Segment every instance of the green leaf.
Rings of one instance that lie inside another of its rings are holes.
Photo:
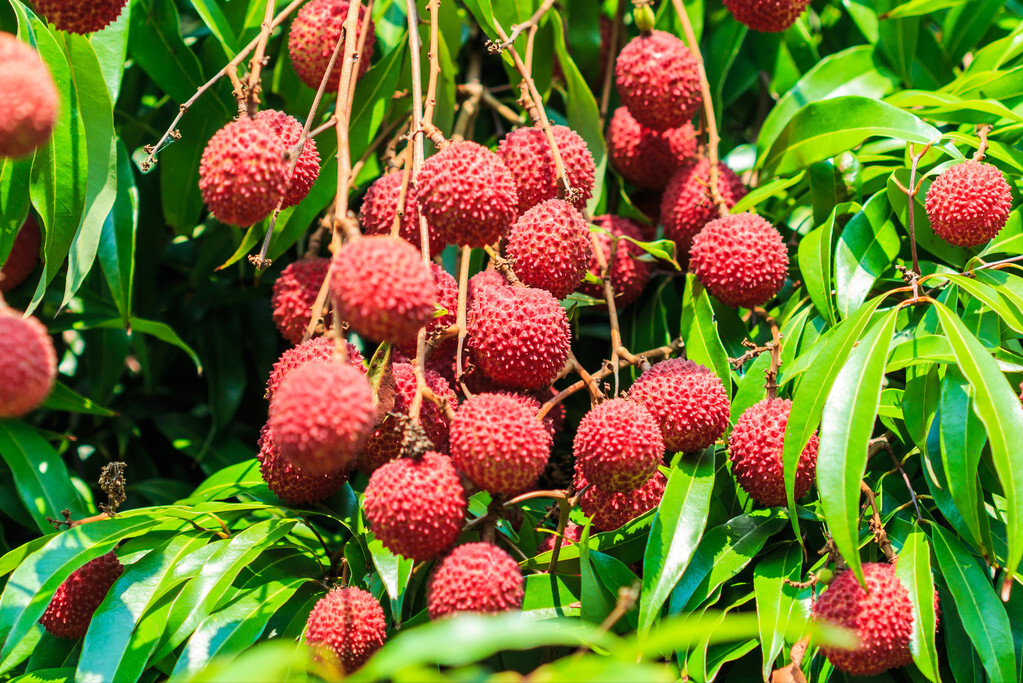
[[[130,161],[122,142],[117,144],[117,196],[112,210],[104,223],[100,237],[98,258],[113,300],[120,314],[123,325],[126,329],[130,324],[135,267],[135,254],[139,212],[139,195]]]
[[[950,274],[940,276],[970,294],[996,313],[1003,323],[1019,334],[1023,334],[1023,313],[1009,300],[1008,296],[988,285],[963,275]]]
[[[726,393],[730,398],[732,387],[730,367],[727,354],[719,336],[718,327],[707,291],[692,273],[686,275],[686,289],[682,304],[682,315],[680,325],[680,333],[686,345],[686,357],[716,372],[724,387]]]
[[[836,205],[824,223],[801,239],[798,247],[797,256],[800,271],[811,299],[818,311],[822,313],[829,324],[834,325],[838,320],[835,304],[832,281],[833,275],[832,259],[834,238],[838,218],[848,213],[861,211],[860,205],[852,202]]]
[[[935,588],[931,571],[930,546],[927,537],[919,526],[914,526],[905,540],[899,552],[899,559],[895,568],[896,575],[908,591],[913,607],[914,628],[910,643],[910,650],[919,669],[928,679],[936,683],[939,681],[939,663],[935,640],[937,617],[935,610]]]
[[[916,16],[928,14],[935,11],[963,4],[967,0],[909,0],[903,4],[899,5],[893,9],[884,12],[877,17],[882,21],[906,17]]]
[[[893,223],[889,219],[892,211],[884,193],[877,193],[864,205],[862,210],[853,216],[841,231],[835,250],[835,295],[838,312],[845,319],[861,305],[881,274],[890,267],[899,251],[900,241]]]
[[[405,591],[411,576],[414,562],[407,558],[393,554],[378,540],[374,538],[366,543],[374,565],[391,601],[392,614],[399,615],[401,614]],[[400,621],[400,616],[396,619]]]
[[[223,47],[225,52],[231,55],[237,54],[241,46],[229,22],[218,4],[207,0],[192,0],[192,6],[214,36]]]
[[[56,381],[51,392],[43,403],[43,407],[53,410],[90,414],[108,417],[116,415],[116,413],[75,392],[60,381]]]
[[[32,163],[32,156],[17,160],[8,158],[0,158],[0,264],[6,262],[15,239],[27,216],[31,203],[29,193],[29,187]]]
[[[784,552],[776,552],[761,560],[754,569],[753,581],[762,651],[762,673],[765,681],[769,679],[774,663],[786,641],[785,634],[807,618],[806,609],[800,594],[805,591],[791,584],[800,580],[802,572],[802,551],[798,545],[789,545]]]
[[[129,321],[131,331],[145,334],[177,347],[186,353],[196,367],[197,371],[201,374],[203,370],[203,366],[196,352],[187,344],[181,338],[171,327],[163,323],[151,320],[132,317]],[[117,329],[122,327],[122,320],[114,318],[87,325],[89,329],[107,328]]]

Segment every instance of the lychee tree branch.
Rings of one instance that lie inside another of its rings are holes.
[[[273,28],[273,14],[276,3],[268,0],[266,5],[264,17],[253,56],[250,62],[248,79],[246,91],[245,112],[250,116],[254,115],[258,107],[261,87],[261,72],[265,62],[265,49]]]
[[[351,96],[354,92],[352,85],[357,64],[357,27],[359,10],[362,4],[360,0],[354,0],[349,6],[344,26],[344,49],[341,75],[337,90],[338,96],[336,116],[337,120],[336,130],[338,147],[337,156],[338,165],[337,192],[334,211],[334,233],[332,243],[332,252],[336,254],[341,245],[339,228],[343,229],[349,239],[360,237],[357,225],[348,215],[348,188],[352,170],[349,132],[352,106]]]
[[[540,21],[543,17],[551,8],[554,4],[556,0],[545,0],[529,19],[519,24],[512,25],[510,34],[505,37],[501,31],[502,39],[502,43],[494,45],[492,49],[497,52],[501,52],[512,44],[524,30],[537,28]]]
[[[609,107],[611,88],[614,77],[615,66],[618,49],[618,42],[622,32],[625,12],[628,3],[619,1],[611,32],[601,89],[601,95],[599,113],[602,126],[606,123],[607,113]]]
[[[770,352],[770,366],[765,372],[765,388],[767,392],[767,397],[771,399],[776,398],[778,386],[777,379],[781,362],[780,353],[781,355],[782,336],[777,321],[762,308],[756,307],[753,311],[769,326],[773,340],[764,349]]]

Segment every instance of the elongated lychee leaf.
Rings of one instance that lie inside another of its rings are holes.
[[[911,637],[910,648],[914,661],[922,673],[931,681],[938,683],[940,679],[938,658],[935,641],[937,618],[934,601],[935,589],[931,570],[930,543],[920,527],[916,525],[907,536],[899,552],[899,559],[895,569],[896,575],[908,592],[913,606],[913,632]]]

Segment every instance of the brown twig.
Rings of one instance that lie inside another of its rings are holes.
[[[453,129],[452,137],[455,141],[464,139],[479,109],[479,104],[485,90],[481,83],[482,53],[477,49],[473,49],[470,54],[469,60],[466,72],[466,82],[458,88],[459,92],[470,96],[462,102],[456,122]]]
[[[914,299],[918,297],[918,283],[920,275],[915,234],[915,197],[919,192],[922,182],[922,178],[918,183],[917,176],[919,163],[922,158],[929,150],[933,143],[928,143],[919,153],[915,153],[913,144],[908,142],[908,149],[911,159],[911,165],[909,183],[909,188],[903,186],[898,180],[893,177],[894,182],[907,196],[908,204],[907,219],[910,236],[910,242],[912,261],[912,274],[902,270],[904,279],[913,287]]]
[[[770,328],[772,336],[772,341],[768,344],[771,357],[770,367],[765,372],[765,388],[769,399],[776,398],[778,386],[777,381],[778,373],[781,362],[781,343],[782,337],[779,326],[776,320],[771,316],[762,308],[756,306],[753,310],[755,314],[759,315]]]
[[[602,78],[601,97],[599,111],[602,126],[606,123],[612,85],[614,78],[614,71],[618,48],[618,42],[622,33],[624,17],[627,6],[627,2],[619,2],[611,32],[607,55],[607,60]]]
[[[972,161],[979,162],[983,160],[988,146],[988,141],[987,137],[992,128],[991,124],[982,124],[984,125],[979,125],[976,132],[979,139],[979,143],[978,148],[972,158]]]
[[[463,356],[464,346],[467,334],[467,302],[471,247],[463,246],[459,253],[458,298],[457,302],[456,323],[458,330],[458,337],[456,351],[456,380],[460,385],[464,396],[469,399],[472,395],[465,384],[463,375],[464,373]]]
[[[338,147],[337,156],[338,165],[337,192],[334,207],[334,230],[332,244],[332,252],[337,253],[341,245],[340,227],[349,239],[360,237],[357,224],[348,215],[348,190],[352,169],[349,132],[352,106],[351,95],[354,91],[352,85],[357,64],[357,27],[359,11],[362,4],[361,0],[356,0],[349,5],[344,25],[344,47],[342,69],[338,86],[337,122],[336,126]]]
[[[512,44],[524,30],[538,28],[539,22],[555,3],[555,0],[545,0],[532,16],[523,23],[512,25],[510,34],[506,35],[501,31],[498,32],[502,39],[502,43],[497,43],[492,41],[488,42],[487,47],[491,53],[498,54],[511,46]]]
[[[265,49],[273,28],[273,14],[276,2],[267,2],[264,17],[253,56],[250,62],[246,93],[245,112],[251,116],[255,114],[259,103],[259,94],[261,90],[261,82],[260,78],[262,69],[265,63]]]
[[[863,494],[867,498],[867,502],[862,506],[864,510],[868,505],[872,510],[871,519],[869,525],[871,531],[876,541],[884,553],[889,563],[893,562],[896,557],[886,533],[880,515],[880,511],[874,491],[863,481],[861,481],[860,489]]]
[[[919,523],[923,523],[923,519],[916,494],[911,482],[900,461],[897,457],[891,444],[889,438],[893,436],[890,432],[871,440],[868,445],[868,457],[873,454],[875,448],[879,448],[886,451],[889,455],[898,472],[900,473],[903,480],[911,497],[911,501],[913,506]]]

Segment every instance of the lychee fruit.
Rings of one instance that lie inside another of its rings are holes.
[[[374,471],[365,490],[363,502],[363,512],[373,534],[390,552],[418,561],[427,561],[443,553],[457,540],[465,521],[467,500],[457,472],[448,456],[431,451],[419,458],[403,458],[386,464]]]
[[[658,131],[645,127],[637,122],[626,107],[619,107],[613,115],[608,134],[608,151],[612,165],[629,182],[641,188],[656,190],[663,190],[672,176],[681,166],[695,157],[697,153],[697,144],[695,131],[691,123],[685,123],[681,127]]]
[[[326,258],[314,258],[294,262],[286,267],[274,283],[271,302],[274,322],[283,337],[293,344],[300,344],[312,316],[312,309],[322,284],[328,273],[330,266],[330,260]],[[332,316],[328,313],[323,324],[329,325]]]
[[[328,654],[333,664],[338,666],[345,675],[355,672],[384,644],[386,637],[386,623],[382,607],[370,592],[355,587],[333,589],[318,601],[308,617],[304,639],[309,646]]]
[[[640,226],[630,219],[611,215],[605,215],[592,218],[592,223],[612,233],[596,233],[598,243],[605,262],[610,261],[609,276],[615,295],[616,309],[621,310],[632,304],[640,295],[651,277],[650,265],[646,262],[637,259],[645,253],[641,247],[627,239],[618,239],[612,256],[612,239],[626,237],[641,241],[645,240]],[[578,290],[597,299],[604,299],[603,286],[588,282],[584,282]],[[595,254],[590,257],[588,271],[598,278],[603,274]]]
[[[247,117],[243,117],[226,125],[210,139],[201,157],[199,171],[199,186],[205,203],[215,218],[223,223],[245,227],[261,221],[272,213],[288,188],[287,177],[289,166],[285,158],[287,150],[283,141],[267,126]]]
[[[333,358],[336,345],[334,339],[327,337],[315,337],[285,351],[274,365],[268,379],[265,396],[268,401],[272,400],[275,393],[290,372],[308,362],[315,360],[328,361]],[[364,358],[355,346],[346,342],[346,358],[348,363],[365,374]]]
[[[269,490],[284,502],[293,505],[311,504],[330,497],[344,486],[348,478],[346,470],[338,470],[321,474],[307,474],[281,456],[273,438],[269,423],[262,428],[258,444],[260,449],[257,458],[260,464],[260,473]]]
[[[585,414],[579,424],[573,443],[573,453],[586,479],[607,493],[626,493],[639,488],[656,472],[664,454],[664,444],[658,423],[643,406],[627,399],[617,398],[600,403]]]
[[[427,325],[427,340],[443,332],[456,323],[458,299],[458,285],[453,276],[436,263],[430,263],[430,270],[437,293],[436,305],[443,309],[447,312],[438,317],[434,317]],[[417,353],[418,333],[398,344],[398,349],[410,359],[414,359]],[[449,354],[454,352],[456,340],[452,339],[442,343],[434,350],[434,354]]]
[[[558,180],[552,152],[546,135],[543,130],[533,127],[523,127],[511,132],[499,143],[498,152],[516,182],[519,213],[523,213],[542,202],[558,198],[560,184]],[[574,193],[572,203],[578,210],[584,210],[593,193],[595,181],[595,162],[583,139],[573,129],[560,125],[552,125],[552,134],[563,163],[569,184]]]
[[[63,638],[79,638],[86,635],[92,618],[96,610],[103,601],[110,589],[123,572],[124,568],[113,550],[90,561],[72,573],[56,590],[39,623],[52,635]]]
[[[573,292],[583,279],[593,252],[589,228],[581,213],[569,203],[559,199],[550,199],[530,208],[513,224],[508,234],[506,252],[512,260],[515,274],[526,285],[546,290],[559,300]]]
[[[746,493],[755,501],[766,506],[783,506],[787,505],[782,458],[785,431],[792,403],[787,399],[767,398],[753,405],[740,416],[729,438],[729,448],[733,475]],[[796,501],[805,495],[814,482],[818,449],[818,438],[815,432],[802,452],[797,465],[794,491]]]
[[[690,252],[690,268],[710,293],[723,302],[733,307],[752,308],[766,303],[781,289],[787,276],[789,263],[787,249],[780,233],[761,216],[748,212],[728,215],[710,222],[695,236]]]
[[[528,408],[531,414],[535,416],[542,407],[542,402],[538,396],[534,394],[526,394],[500,390],[498,389],[494,389],[483,392],[476,393],[495,393],[513,398]],[[542,422],[553,439],[559,430],[563,427],[564,415],[564,408],[563,404],[557,404],[544,418]],[[558,424],[559,417],[562,424]]]
[[[39,251],[41,240],[41,235],[35,218],[30,214],[19,230],[11,249],[6,260],[0,268],[0,292],[8,292],[26,280],[35,268],[39,261]]]
[[[281,455],[304,472],[311,474],[322,474],[353,468],[358,453],[372,430],[376,411],[371,388],[362,372],[347,364],[331,361],[310,361],[290,372],[275,393],[269,407],[269,424]]]
[[[468,342],[472,349],[476,366],[491,379],[506,387],[527,390],[546,389],[556,378],[564,366],[570,350],[570,328],[566,312],[551,294],[543,290],[518,287],[488,287],[478,293],[469,309],[467,318]]]
[[[877,675],[888,669],[904,666],[912,661],[909,644],[913,631],[914,620],[911,600],[908,591],[896,575],[893,565],[885,563],[863,563],[862,568],[867,588],[863,589],[852,570],[839,572],[826,590],[819,597],[813,607],[813,619],[821,623],[845,627],[855,632],[859,642],[855,648],[848,649],[822,645],[821,649],[833,666],[852,675],[861,676]]]
[[[629,396],[647,409],[659,423],[666,448],[670,453],[702,451],[720,438],[729,425],[730,409],[728,398],[721,381],[713,371],[693,361],[681,359],[669,359],[655,364],[641,374],[629,391]]]
[[[580,498],[580,508],[590,519],[594,527],[601,531],[613,531],[646,512],[658,506],[664,493],[667,481],[665,477],[659,470],[640,487],[627,493],[616,493],[604,491],[596,486],[586,487],[590,484],[583,474],[578,463],[576,463],[572,489],[579,491],[586,489]]]
[[[450,426],[450,451],[454,463],[476,486],[493,494],[515,495],[531,487],[542,473],[550,455],[552,439],[545,425],[537,420],[533,411],[517,398],[505,395],[484,393],[476,395],[460,405]]]
[[[297,160],[282,206],[282,210],[297,205],[306,197],[319,176],[320,168],[320,159],[314,139],[308,137]],[[261,111],[255,116],[255,120],[270,128],[281,140],[286,150],[290,150],[296,146],[302,137],[303,127],[297,120],[284,112],[269,109]]]
[[[436,231],[439,239],[445,243],[482,247],[497,241],[517,217],[518,202],[514,178],[500,157],[492,151],[472,141],[460,141],[449,144],[425,161],[417,179],[417,197],[421,213]]]
[[[37,408],[49,394],[56,378],[57,360],[54,345],[44,325],[34,317],[24,318],[0,302],[0,360],[0,414],[0,418],[20,417]]]
[[[394,404],[390,412],[378,425],[359,454],[356,465],[361,472],[370,473],[386,463],[393,461],[402,454],[406,424],[402,417],[407,416],[416,392],[416,379],[413,365],[406,362],[392,363],[392,373],[395,381]],[[431,401],[424,400],[420,412],[420,424],[426,437],[433,445],[433,450],[447,453],[449,444],[449,425],[444,412]],[[426,385],[438,396],[447,400],[452,407],[457,406],[457,396],[443,377],[434,371],[427,369],[425,375]]]
[[[675,241],[679,256],[687,255],[694,237],[708,222],[720,217],[719,209],[714,205],[709,188],[709,161],[704,159],[683,165],[670,180],[662,197],[660,216],[666,238]],[[719,164],[718,186],[726,207],[730,208],[747,193],[739,177],[723,164]]]
[[[504,551],[492,543],[478,542],[458,546],[440,561],[429,580],[427,591],[427,605],[430,618],[437,619],[450,614],[467,612],[493,614],[520,609],[524,595],[524,582],[517,563]]]
[[[115,21],[128,3],[128,0],[92,0],[85,2],[78,0],[31,0],[37,13],[45,17],[47,21],[60,30],[82,35],[99,31]]]
[[[291,26],[288,41],[289,54],[293,66],[301,81],[314,90],[318,90],[336,46],[341,37],[350,6],[349,0],[313,0],[301,8]],[[375,42],[375,24],[370,18],[360,58],[358,77],[369,69]],[[336,92],[339,86],[343,63],[343,52],[337,58],[326,88],[327,92]],[[356,39],[362,41],[361,32],[366,9],[365,5],[360,3]]]
[[[470,305],[479,292],[486,288],[493,286],[508,286],[509,284],[506,278],[498,270],[483,270],[469,278],[467,292],[467,300]]]
[[[578,543],[581,539],[583,527],[573,522],[568,522],[565,527],[563,534],[562,547],[563,548],[570,544]],[[543,539],[537,546],[537,554],[553,551],[556,539],[556,534],[545,534]]]
[[[666,32],[656,30],[632,39],[621,51],[615,65],[616,85],[622,101],[636,121],[649,128],[660,131],[680,127],[691,120],[702,102],[698,61],[680,39]]]
[[[760,32],[781,32],[792,26],[809,3],[809,0],[723,0],[723,4],[729,9],[736,20],[748,27]]]
[[[0,32],[0,157],[18,158],[29,154],[49,140],[56,122],[60,101],[57,89],[49,69],[36,50],[11,34]],[[79,7],[79,2],[64,2],[72,7]]]
[[[378,341],[400,342],[416,334],[418,330],[433,319],[437,292],[430,268],[422,260],[419,251],[406,241],[388,236],[368,236],[347,242],[333,257],[330,286],[338,313],[359,335]]]
[[[925,208],[933,230],[941,238],[955,246],[970,247],[983,244],[995,237],[1006,223],[1011,207],[1012,200],[1009,186],[1000,170],[993,165],[977,161],[967,161],[951,167],[939,175],[931,184],[926,195]]]
[[[366,191],[360,211],[360,221],[366,235],[390,235],[397,212],[403,178],[403,172],[392,172],[378,178]],[[399,227],[399,236],[414,245],[417,249],[421,247],[420,216],[414,186],[410,183],[407,190],[404,211]],[[436,256],[444,249],[445,243],[432,227],[428,225],[429,247],[431,256]]]

